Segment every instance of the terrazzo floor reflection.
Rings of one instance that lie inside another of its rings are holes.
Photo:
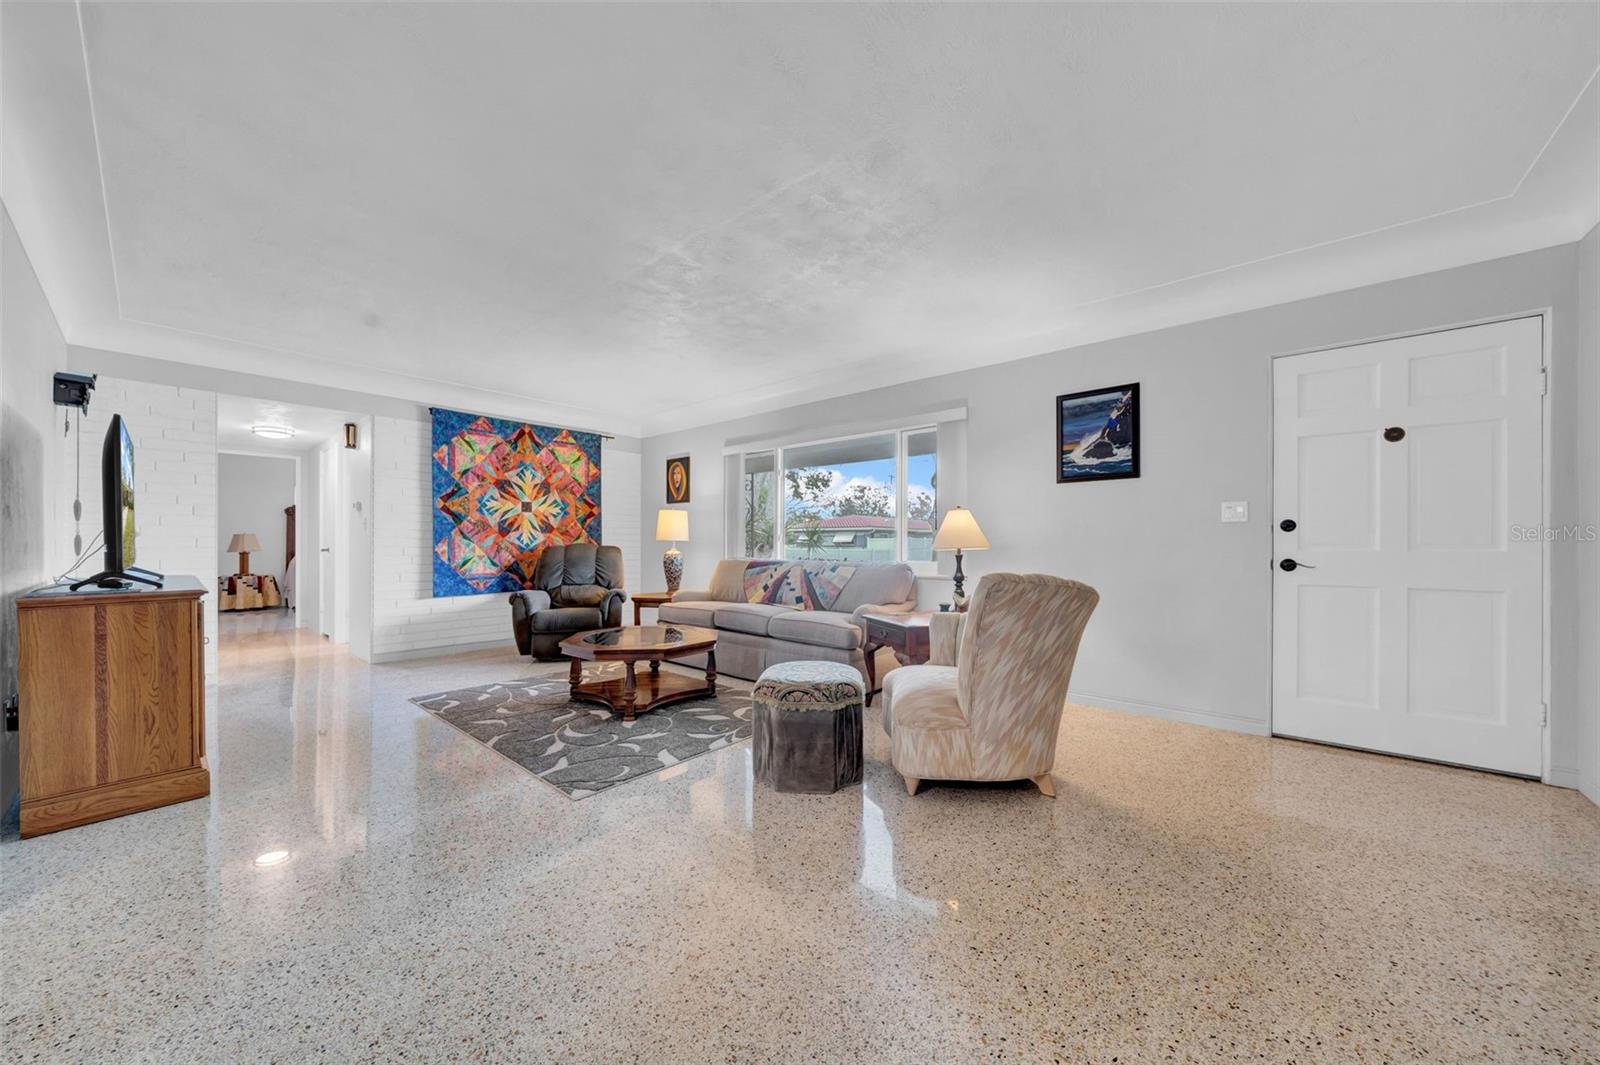
[[[211,798],[0,847],[1,1034],[5,1060],[166,1061],[975,1062],[1595,1062],[1600,1044],[1600,811],[1572,792],[1474,773],[1072,707],[1063,724],[1054,803],[1028,787],[934,787],[910,799],[890,768],[876,710],[869,712],[865,786],[822,798],[752,790],[748,743],[575,804],[407,702],[413,694],[530,675],[528,663],[502,651],[372,668],[304,632],[225,619],[221,686],[210,698]],[[262,869],[252,859],[280,847],[291,859]]]

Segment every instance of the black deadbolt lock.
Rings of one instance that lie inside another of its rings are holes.
[[[1292,519],[1285,518],[1278,524],[1282,532],[1293,532],[1297,527],[1297,523]]]
[[[1386,441],[1391,442],[1397,442],[1403,439],[1406,434],[1404,428],[1396,426],[1385,428],[1383,435]]]

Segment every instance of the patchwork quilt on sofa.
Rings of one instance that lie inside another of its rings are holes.
[[[744,573],[744,589],[746,602],[788,606],[806,610],[831,610],[843,589],[858,568],[853,564],[820,560],[782,561],[763,561],[750,561]]]

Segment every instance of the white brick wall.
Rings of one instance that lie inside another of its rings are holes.
[[[374,421],[374,564],[373,661],[385,661],[477,645],[508,644],[513,641],[510,608],[503,594],[432,598],[431,430],[428,423],[378,416]],[[602,523],[605,542],[622,545],[630,584],[639,570],[639,457],[607,448],[602,457]]]
[[[642,522],[641,517],[641,455],[618,450],[606,442],[602,449],[602,536],[605,543],[621,547],[624,560],[625,587],[630,591],[656,589],[664,586],[663,579],[657,571],[654,580],[641,569]],[[631,608],[625,607],[625,618],[631,623]],[[654,564],[659,572],[658,558]]]
[[[63,455],[61,469],[78,472],[83,502],[81,532],[86,547],[101,529],[101,448],[112,415],[121,414],[135,446],[137,566],[159,572],[196,576],[206,587],[206,630],[211,639],[205,650],[206,674],[215,675],[217,660],[217,599],[213,583],[217,546],[217,448],[216,393],[100,376],[87,415],[83,420],[81,458],[73,435],[55,437]],[[58,524],[50,543],[53,576],[71,564],[74,527],[71,510],[74,485],[59,486],[62,502],[56,509]],[[83,577],[101,570],[104,552],[97,549],[77,572]]]

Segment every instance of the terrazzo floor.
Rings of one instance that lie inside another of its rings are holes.
[[[501,651],[372,668],[305,632],[253,618],[224,620],[221,688],[210,697],[210,799],[0,846],[0,1036],[6,1061],[1119,1062],[1592,1062],[1600,1060],[1600,810],[1573,792],[1493,776],[1074,707],[1064,720],[1053,803],[1029,787],[933,787],[910,799],[890,767],[875,708],[868,716],[865,786],[822,798],[752,790],[748,743],[575,803],[407,702],[408,695],[530,675],[528,663]],[[292,852],[285,864],[261,868],[252,859],[277,848]]]

